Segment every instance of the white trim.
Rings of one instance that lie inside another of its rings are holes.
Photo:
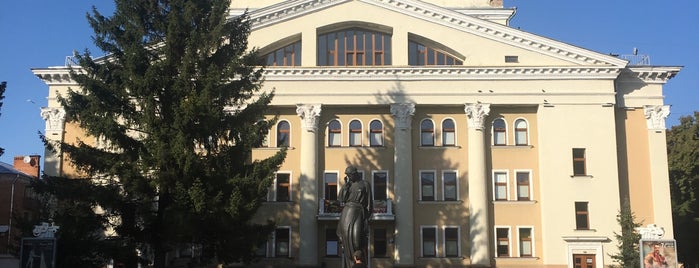
[[[444,225],[446,226],[442,226],[442,252],[441,256],[445,258],[453,258],[462,257],[462,253],[461,232],[461,226],[457,225]],[[456,228],[457,230],[457,256],[446,256],[446,229],[448,228]]]
[[[325,199],[327,195],[326,190],[327,181],[326,178],[326,174],[335,174],[336,176],[336,197],[339,193],[340,185],[340,172],[337,170],[325,170],[323,173],[323,187],[322,198]]]
[[[293,243],[292,234],[292,227],[290,226],[280,226],[276,227],[273,233],[272,238],[271,252],[272,257],[292,257],[292,241]],[[288,243],[289,241],[288,248],[288,255],[286,256],[277,256],[276,247],[277,240],[276,237],[276,231],[280,229],[287,229],[288,231]]]
[[[494,252],[493,256],[496,258],[501,258],[503,257],[498,257],[498,254],[497,250],[498,244],[497,229],[507,229],[508,231],[508,257],[513,257],[513,253],[512,246],[513,248],[512,241],[512,233],[511,226],[495,225],[493,228]]]
[[[442,194],[442,198],[440,200],[447,202],[460,201],[459,174],[458,170],[442,170],[441,175]],[[455,180],[456,186],[455,184],[456,190],[455,188],[456,193],[455,200],[445,200],[446,196],[445,186],[445,181],[444,177],[445,173],[454,173],[455,175]]]
[[[385,173],[386,177],[386,198],[389,199],[390,172],[387,170],[372,170],[371,173],[371,179],[372,195],[372,199],[373,197],[375,201],[376,200],[375,197],[374,192],[375,194],[375,186],[374,175],[377,173]]]
[[[513,120],[513,132],[512,130],[513,135],[514,145],[517,146],[522,146],[531,145],[530,131],[531,129],[529,121],[526,118],[522,117],[518,117]],[[526,143],[524,144],[517,144],[517,123],[519,120],[523,120],[526,125]]]
[[[367,126],[367,130],[368,146],[371,147],[384,147],[385,145],[385,124],[382,119],[377,118],[373,118],[369,120],[369,124]],[[373,133],[372,134],[371,123],[375,121],[378,121],[381,125],[381,145],[376,146],[372,146],[371,142]]]
[[[294,201],[293,196],[293,180],[292,171],[276,171],[275,174],[273,185],[272,201],[275,202],[292,202]],[[278,184],[277,179],[277,175],[280,174],[288,174],[289,176],[289,201],[277,201],[277,186]]]
[[[532,182],[533,174],[533,170],[531,169],[514,169],[514,173],[515,175],[513,177],[514,181],[515,193],[515,201],[526,202],[526,201],[522,201],[518,200],[519,198],[519,190],[517,178],[517,174],[519,173],[523,173],[525,172],[529,174],[529,199],[528,201],[535,201],[535,199],[533,193],[533,180]]]
[[[355,118],[348,120],[347,130],[348,140],[348,147],[363,147],[364,145],[363,141],[364,135],[364,124],[362,120],[358,118]],[[351,127],[350,127],[352,122],[353,122],[355,121],[359,122],[360,129],[359,136],[359,145],[354,145],[350,142],[352,141],[351,137],[353,134]]]
[[[490,126],[491,132],[491,145],[494,146],[508,146],[509,137],[508,133],[510,133],[508,124],[506,118],[501,116],[501,117],[494,118],[490,123],[492,125]],[[503,134],[505,139],[504,144],[495,144],[496,138],[495,132],[496,133],[494,126],[494,122],[498,120],[502,120],[504,122],[505,130]]]
[[[493,169],[491,173],[491,181],[493,191],[492,194],[492,200],[496,202],[499,201],[507,201],[511,200],[510,197],[510,187],[509,170],[505,169]],[[496,194],[497,190],[496,185],[496,178],[495,174],[498,173],[504,173],[505,175],[506,189],[506,199],[502,200],[503,199],[496,199]]]
[[[422,239],[424,239],[423,232],[424,229],[434,229],[435,233],[435,238],[434,236],[435,242],[434,248],[435,252],[435,256],[426,256],[429,258],[435,257],[435,258],[440,256],[440,253],[438,245],[439,245],[439,239],[438,231],[439,229],[437,225],[421,225],[420,228],[420,252],[419,256],[422,257],[426,257],[424,254],[424,245],[425,241]]]
[[[584,254],[575,252],[590,252],[588,254],[595,254],[596,268],[604,268],[604,254],[602,244],[602,242],[597,241],[593,241],[579,240],[575,242],[569,240],[565,240],[567,241],[568,268],[574,268],[573,254]]]
[[[274,129],[275,129],[274,133],[275,147],[273,148],[283,148],[279,146],[279,125],[283,122],[285,122],[289,124],[288,142],[287,146],[288,148],[292,148],[292,135],[293,131],[291,122],[287,119],[280,119],[275,125]]]
[[[341,120],[337,118],[333,118],[326,123],[326,129],[325,127],[326,136],[325,143],[326,147],[334,148],[335,147],[342,147],[343,143],[343,124]],[[340,125],[340,131],[338,134],[340,138],[339,141],[339,145],[335,146],[336,145],[330,146],[329,142],[330,136],[329,126],[332,121],[337,121]]]
[[[419,131],[419,146],[430,147],[435,147],[437,146],[436,137],[436,125],[433,119],[428,117],[423,119],[419,121],[419,127],[418,125]],[[423,135],[422,137],[423,132],[422,124],[426,121],[430,121],[432,124],[432,145],[427,145],[423,144]]]
[[[437,171],[433,169],[434,170],[419,170],[418,175],[418,188],[419,197],[418,201],[424,201],[429,202],[438,201],[436,185],[437,184],[436,179],[437,181]],[[422,185],[422,180],[421,178],[423,173],[431,173],[433,176],[433,182],[432,186],[433,192],[433,196],[434,200],[423,200]]]
[[[518,225],[516,226],[517,236],[516,240],[517,242],[517,252],[516,256],[519,257],[526,258],[533,257],[537,257],[535,249],[536,242],[535,241],[535,231],[534,226],[530,225]],[[531,230],[531,256],[522,256],[521,242],[520,233],[520,229],[525,229],[523,228],[527,228]]]
[[[458,145],[458,132],[457,134],[458,129],[457,124],[457,120],[452,117],[446,117],[441,120],[440,125],[440,133],[441,131],[440,140],[441,138],[440,143],[442,147],[457,147]],[[451,120],[454,125],[454,129],[453,133],[454,137],[454,144],[452,145],[445,145],[444,142],[444,122],[447,120]]]

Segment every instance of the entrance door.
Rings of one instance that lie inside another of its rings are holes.
[[[573,254],[574,266],[574,268],[595,268],[596,266],[595,255],[593,254]]]

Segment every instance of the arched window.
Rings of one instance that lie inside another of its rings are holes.
[[[267,66],[301,66],[301,41],[298,41],[278,49],[272,52],[267,54],[263,57]]]
[[[323,34],[318,36],[317,60],[319,66],[379,66],[391,64],[391,37],[389,34],[358,28],[351,28]]]
[[[288,147],[290,144],[290,126],[288,122],[286,121],[282,121],[278,123],[277,128],[277,147]]]
[[[434,146],[434,124],[431,119],[426,119],[421,122],[421,146]]]
[[[505,119],[500,118],[493,120],[493,144],[496,145],[506,145],[506,124],[504,120]]]
[[[447,119],[442,122],[442,145],[445,146],[455,146],[455,125],[453,120],[451,119]]]
[[[528,131],[527,122],[523,119],[519,119],[515,121],[515,144],[518,145],[527,145],[528,143]]]
[[[383,125],[381,121],[378,120],[374,120],[370,122],[370,146],[382,146],[384,145],[383,140]]]
[[[341,146],[341,125],[339,121],[337,120],[333,120],[329,122],[328,127],[328,146],[331,147],[337,147]]]
[[[421,42],[410,40],[408,43],[408,49],[409,65],[414,66],[441,65],[463,65],[463,61],[456,57],[451,55],[445,51],[437,48],[433,46],[425,44]]]
[[[358,120],[352,120],[349,125],[349,146],[361,146],[362,144],[362,125],[360,121]]]

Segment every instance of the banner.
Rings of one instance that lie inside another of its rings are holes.
[[[55,258],[56,242],[55,238],[23,238],[22,240],[20,268],[55,268]]]
[[[678,268],[676,244],[674,240],[645,240],[641,239],[639,244],[640,246],[640,253],[641,263],[643,268]]]

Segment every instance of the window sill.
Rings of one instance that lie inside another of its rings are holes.
[[[507,200],[496,200],[492,202],[494,203],[492,204],[509,204],[507,205],[516,204],[521,204],[532,205],[538,203],[538,201],[534,200],[525,201]]]
[[[441,149],[449,150],[447,149],[460,149],[463,147],[459,146],[452,145],[444,146],[425,146],[421,145],[417,147],[419,148],[418,149],[430,150]]]
[[[253,148],[253,150],[277,150],[277,151],[282,149],[283,148],[287,148],[287,150],[294,150],[297,148],[293,147],[256,147],[258,148]]]
[[[438,200],[432,201],[428,201],[418,200],[417,202],[418,204],[431,205],[438,205],[457,204],[462,204],[463,202],[462,200],[450,201]]]
[[[532,149],[533,147],[533,145],[491,145],[491,148],[494,149]]]
[[[334,150],[349,149],[377,149],[382,150],[386,149],[386,146],[325,146],[326,149]]]
[[[572,231],[576,232],[587,233],[595,233],[598,231],[595,229],[575,229]]]
[[[591,175],[570,175],[571,178],[587,178],[591,179],[595,177]]]
[[[428,260],[433,260],[446,259],[459,260],[463,260],[467,258],[463,257],[454,257],[436,256],[428,256],[426,257],[422,256],[424,257],[420,257],[417,259]]]
[[[525,257],[495,257],[496,260],[500,259],[503,260],[523,261],[528,261],[537,260],[541,259],[538,257],[529,256]]]

